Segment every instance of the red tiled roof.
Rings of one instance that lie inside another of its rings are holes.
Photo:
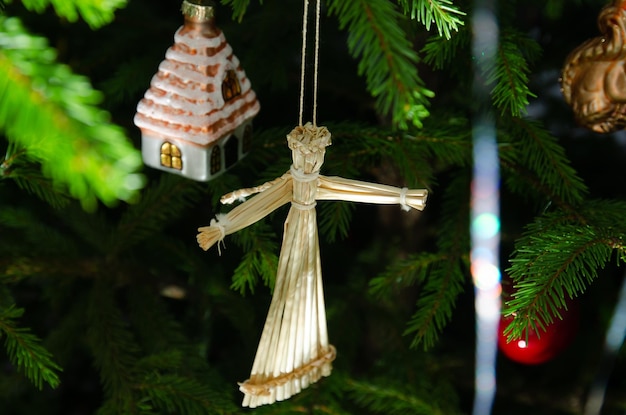
[[[209,32],[201,33],[181,26],[175,34],[175,44],[167,50],[165,60],[160,63],[158,72],[153,76],[150,86],[143,99],[139,102],[134,122],[143,132],[160,137],[181,139],[200,145],[208,145],[233,132],[235,128],[258,113],[260,106],[249,80],[221,31],[216,28]],[[222,92],[222,82],[228,70],[234,70],[241,89],[241,94],[224,103]]]

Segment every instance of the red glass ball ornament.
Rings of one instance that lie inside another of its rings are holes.
[[[512,320],[513,316],[502,317],[500,321],[498,343],[498,347],[501,353],[511,360],[521,364],[533,365],[545,363],[555,357],[571,344],[578,330],[579,320],[579,308],[577,302],[573,301],[568,302],[568,310],[559,310],[563,319],[555,318],[552,324],[548,325],[545,332],[541,330],[538,336],[533,330],[529,330],[528,339],[523,338],[507,342],[507,336],[502,333]]]

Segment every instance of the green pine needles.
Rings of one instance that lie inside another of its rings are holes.
[[[18,168],[30,162],[41,163],[41,170],[55,185],[67,188],[67,193],[81,200],[84,206],[93,208],[97,198],[110,205],[118,199],[129,200],[142,185],[143,180],[136,172],[140,164],[139,154],[130,144],[121,128],[112,124],[107,113],[95,106],[102,100],[101,94],[94,90],[86,78],[72,73],[69,67],[55,62],[55,51],[47,45],[46,39],[29,34],[17,18],[0,17],[0,110],[0,131],[4,132],[11,145],[0,166],[2,179],[16,178],[23,187],[42,197],[48,197],[50,186],[37,175],[25,174]]]
[[[11,305],[2,304],[3,309],[0,309],[0,338],[4,336],[4,342],[10,362],[14,365],[40,390],[43,388],[44,382],[53,388],[58,387],[60,382],[59,375],[61,369],[55,361],[49,351],[42,347],[40,339],[30,332],[29,328],[22,328],[17,326],[14,320],[18,319],[23,316],[24,310]]]
[[[348,30],[348,47],[352,56],[359,59],[358,74],[365,76],[368,90],[376,99],[377,110],[384,114],[391,114],[394,123],[405,129],[410,125],[422,126],[422,119],[429,115],[427,108],[429,98],[433,97],[433,92],[427,89],[418,75],[416,65],[420,61],[405,33],[402,29],[404,17],[391,2],[385,0],[369,1],[329,1],[329,12],[339,18],[340,28]]]
[[[626,225],[623,214],[626,204],[621,201],[591,200],[581,205],[575,212],[558,210],[546,213],[527,226],[524,236],[517,241],[516,248],[511,260],[511,267],[507,270],[514,283],[514,292],[511,299],[506,304],[505,313],[516,317],[506,331],[511,339],[525,336],[529,329],[541,334],[554,319],[561,319],[560,310],[567,309],[567,301],[580,296],[597,277],[613,256],[621,263],[626,259],[623,239],[626,232]]]
[[[439,36],[449,40],[452,36],[452,32],[457,32],[460,26],[464,26],[464,21],[460,19],[466,14],[460,10],[449,0],[400,0],[399,3],[403,8],[404,14],[410,14],[411,18],[420,21],[426,28],[426,30],[430,30],[431,25],[434,23],[437,28]]]

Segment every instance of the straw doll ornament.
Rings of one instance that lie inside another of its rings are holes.
[[[229,235],[256,222],[286,203],[291,205],[286,219],[273,296],[249,379],[239,384],[244,395],[243,406],[251,408],[287,399],[321,378],[330,375],[336,353],[328,338],[322,280],[317,221],[315,208],[317,200],[337,200],[383,204],[400,204],[404,210],[424,210],[427,194],[426,189],[413,190],[335,177],[329,177],[319,174],[324,161],[326,147],[332,143],[329,129],[315,124],[316,81],[317,73],[315,69],[314,90],[313,123],[302,124],[302,107],[303,85],[301,89],[299,125],[287,135],[287,143],[292,152],[292,164],[289,170],[279,178],[254,188],[238,190],[222,197],[221,202],[227,204],[239,200],[246,200],[226,214],[219,214],[207,226],[198,228],[197,242],[205,251]],[[318,0],[316,27],[316,69],[319,35],[319,4]],[[306,33],[307,0],[302,33]],[[305,36],[303,36],[303,64],[305,60]]]

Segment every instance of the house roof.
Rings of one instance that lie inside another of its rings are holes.
[[[134,121],[143,133],[159,137],[185,140],[202,146],[210,144],[233,132],[235,128],[258,113],[260,106],[249,80],[221,31],[215,26],[212,16],[206,21],[199,22],[186,16],[185,25],[181,26],[175,34],[175,43],[168,50],[143,99],[139,102]],[[242,93],[225,102],[222,92],[222,83],[230,69],[234,71]]]

